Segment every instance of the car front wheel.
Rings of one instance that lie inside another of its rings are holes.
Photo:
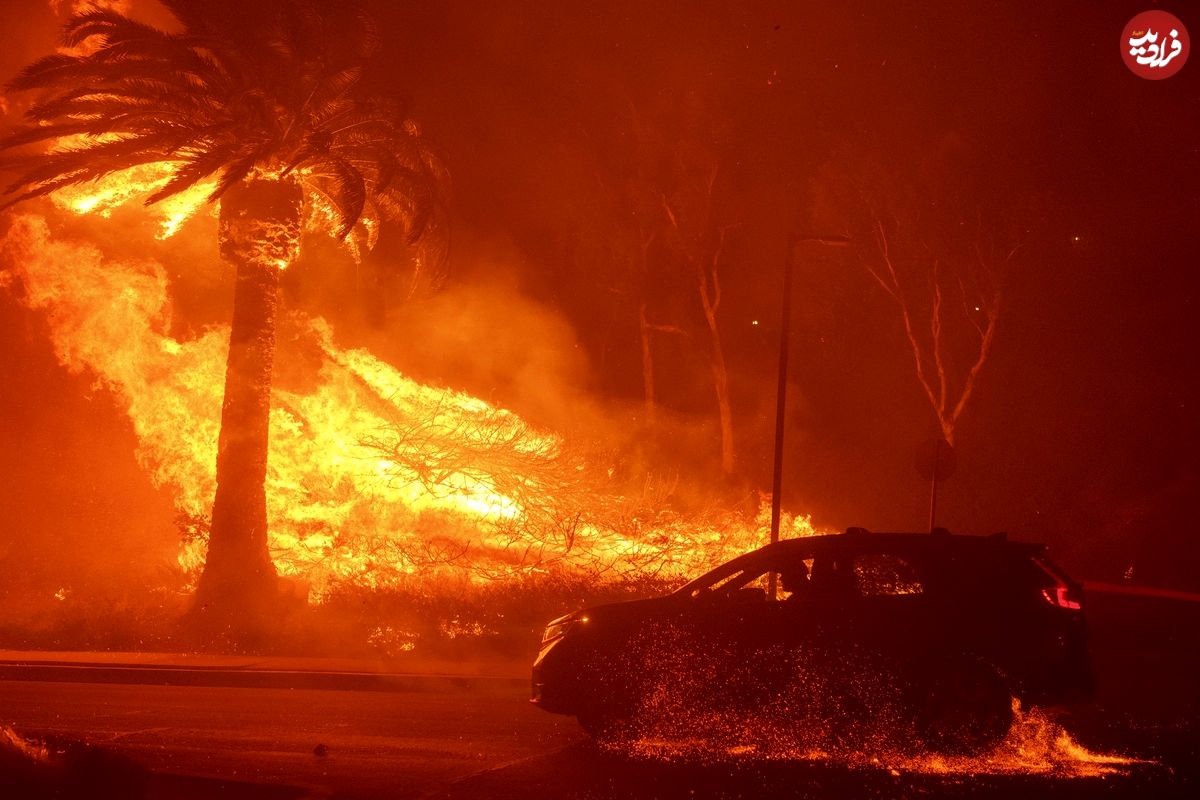
[[[918,696],[914,697],[918,738],[932,752],[951,754],[976,754],[995,746],[1007,735],[1014,718],[1011,693],[1004,677],[991,665],[979,659],[956,656],[927,666],[917,684]]]

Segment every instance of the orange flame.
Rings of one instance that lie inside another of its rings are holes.
[[[749,523],[730,513],[692,520],[600,490],[599,470],[570,455],[561,438],[531,428],[514,414],[458,392],[418,384],[364,350],[338,349],[327,322],[293,316],[290,321],[306,344],[321,354],[314,389],[305,393],[277,388],[273,398],[267,490],[271,553],[279,573],[308,581],[311,599],[318,601],[340,582],[379,587],[414,576],[433,578],[451,573],[474,581],[556,568],[687,577],[766,541],[766,514]],[[127,410],[139,441],[137,457],[157,486],[170,488],[179,511],[193,520],[207,517],[215,490],[215,459],[229,329],[220,326],[184,342],[169,335],[171,312],[167,277],[159,263],[111,261],[94,245],[55,240],[44,218],[17,216],[2,245],[28,306],[50,314],[55,353],[68,370],[95,374]],[[184,544],[181,567],[192,574],[203,562],[205,543],[202,536]],[[788,519],[790,536],[813,532],[807,518]]]
[[[1023,711],[1014,698],[1014,723],[1007,736],[992,749],[975,755],[948,755],[906,750],[902,748],[847,749],[831,752],[806,743],[806,731],[781,726],[778,721],[749,715],[732,719],[696,714],[685,719],[679,730],[656,731],[632,740],[606,742],[604,747],[641,758],[657,760],[735,760],[746,759],[785,762],[821,761],[844,765],[853,769],[884,770],[897,777],[904,774],[938,776],[1028,775],[1034,774],[1065,778],[1098,778],[1125,774],[1154,763],[1128,756],[1095,752],[1078,743],[1065,728],[1038,709]],[[708,735],[698,735],[696,731],[709,731]]]
[[[109,217],[113,210],[133,200],[141,199],[166,184],[173,174],[173,164],[164,162],[142,165],[108,175],[95,181],[59,189],[50,196],[57,208],[77,214],[97,214],[103,217]],[[200,183],[149,208],[147,212],[152,215],[159,226],[158,239],[166,239],[176,234],[184,223],[202,207],[215,187],[215,180]],[[60,151],[87,140],[84,135],[59,139],[54,151]]]

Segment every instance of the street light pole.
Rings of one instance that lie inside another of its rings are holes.
[[[785,415],[786,411],[787,376],[789,357],[792,281],[795,241],[789,240],[788,251],[785,258],[777,381],[777,399],[775,427],[770,542],[775,543],[778,539],[781,508],[780,498],[781,494]]]
[[[773,476],[770,543],[775,544],[779,539],[784,446],[784,432],[786,413],[787,373],[788,369],[790,336],[792,282],[795,250],[800,243],[813,242],[824,245],[844,247],[849,245],[851,240],[845,236],[793,235],[789,236],[785,260],[780,335]],[[768,599],[776,599],[776,575],[772,571],[768,577]]]

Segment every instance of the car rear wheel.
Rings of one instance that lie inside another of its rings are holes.
[[[1012,698],[1006,680],[993,666],[979,659],[961,657],[945,659],[925,670],[923,678],[918,684],[919,695],[915,697],[917,733],[922,744],[930,751],[948,754],[975,754],[996,746],[1007,734],[1013,722]]]
[[[607,742],[627,738],[632,734],[633,728],[631,720],[626,716],[610,712],[598,711],[590,711],[577,714],[577,721],[586,733],[593,739],[599,742]]]

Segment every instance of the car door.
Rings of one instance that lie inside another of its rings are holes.
[[[844,556],[844,567],[848,585],[845,600],[838,613],[837,642],[845,670],[852,681],[865,681],[876,692],[898,691],[922,659],[936,657],[937,644],[944,636],[926,594],[919,554],[905,551],[864,548]]]

